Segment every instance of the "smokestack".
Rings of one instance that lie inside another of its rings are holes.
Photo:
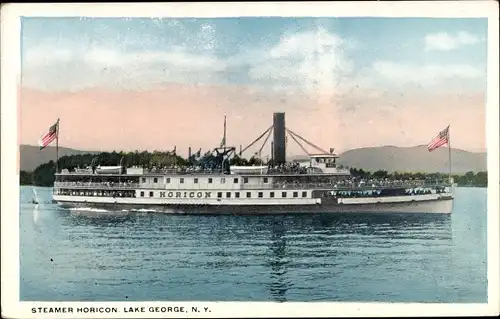
[[[273,156],[274,164],[282,164],[286,162],[286,152],[285,129],[285,113],[274,113],[273,118],[273,136],[274,134],[273,143]]]
[[[274,166],[275,166],[274,157],[274,144],[275,143],[271,142],[271,165]]]
[[[190,161],[192,153],[191,151],[191,147],[189,147],[188,150],[188,158]]]

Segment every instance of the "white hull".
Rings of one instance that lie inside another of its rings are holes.
[[[238,203],[233,199],[231,204],[220,201],[193,200],[188,204],[165,199],[131,198],[107,198],[63,196],[54,195],[54,199],[64,207],[105,207],[115,209],[129,208],[159,210],[169,213],[212,214],[271,214],[276,213],[280,214],[287,213],[398,213],[403,214],[407,213],[414,214],[451,214],[453,207],[453,199],[449,197],[441,198],[432,198],[421,196],[419,200],[412,200],[402,201],[401,197],[385,198],[375,198],[371,201],[367,198],[360,198],[361,202],[346,201],[346,203],[340,203],[329,201],[322,202],[318,199],[300,200],[295,202],[291,199],[285,202],[269,201],[258,200],[254,201],[243,200]]]

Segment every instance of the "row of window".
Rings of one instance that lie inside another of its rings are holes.
[[[73,196],[81,196],[104,197],[136,197],[135,191],[121,190],[120,191],[116,190],[79,190],[63,189],[59,189],[54,193],[58,195]]]
[[[233,193],[234,193],[234,198],[240,198],[240,192],[226,192],[225,197],[226,198],[231,198]],[[299,192],[297,191],[294,191],[289,193],[292,193],[292,198],[298,198],[299,196]],[[287,198],[289,192],[284,191],[282,192],[281,193],[281,198]],[[271,191],[270,193],[269,191],[269,198],[275,198],[275,192]],[[302,198],[306,198],[307,196],[307,192],[302,190],[301,194]],[[252,198],[252,192],[246,192],[246,198]],[[217,194],[217,198],[222,198],[223,196],[223,192],[218,192]],[[258,198],[263,198],[263,192],[258,192],[257,195]],[[149,197],[154,197],[154,193],[155,192],[151,191],[149,193]],[[146,192],[142,191],[140,193],[140,197],[144,197]],[[166,197],[165,192],[161,192],[160,197]],[[175,196],[172,192],[168,192],[169,196],[167,197],[171,197]],[[193,196],[189,196],[194,198],[195,196],[193,191]],[[197,196],[199,198],[203,196]],[[176,197],[181,197],[180,195]],[[181,194],[181,192],[177,193]],[[201,194],[201,192],[197,193]]]
[[[220,181],[221,185],[222,184],[226,183],[226,178],[221,176]],[[239,179],[237,178],[233,178],[233,182],[234,184],[238,184],[239,183]],[[263,183],[268,183],[269,181],[267,177],[263,177]],[[178,179],[182,185],[183,184],[185,179],[182,177]],[[193,181],[195,184],[199,183],[199,178],[194,178]],[[208,182],[209,184],[213,183],[213,178],[209,177],[211,178],[208,178]],[[153,183],[158,183],[158,179],[159,178],[155,177],[153,179]],[[249,178],[245,177],[243,179],[243,183],[248,183],[248,179]],[[167,177],[169,178],[166,178],[166,183],[171,183],[171,178]],[[144,176],[142,179],[142,183],[146,183],[146,179]]]
[[[300,197],[299,196],[299,192],[295,191],[291,193],[294,198]],[[269,192],[269,198],[275,198],[275,192]],[[283,198],[287,198],[287,193],[289,192],[281,192],[281,197]],[[246,192],[246,198],[252,198],[252,193],[250,192]],[[226,192],[226,197],[224,198],[231,198],[231,196],[232,192]],[[258,198],[263,198],[263,192],[258,192],[257,194]],[[235,196],[235,198],[240,198],[240,192],[234,192]],[[303,190],[302,195],[303,198],[307,197],[307,192]],[[217,195],[218,198],[222,198],[223,192],[218,192]]]

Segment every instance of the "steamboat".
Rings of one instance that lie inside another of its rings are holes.
[[[331,149],[327,152],[285,127],[284,113],[274,113],[272,126],[244,149],[240,148],[240,154],[268,134],[258,153],[259,155],[272,134],[271,151],[271,160],[257,165],[230,165],[236,147],[226,147],[226,124],[224,120],[224,135],[220,147],[214,148],[212,154],[217,160],[212,166],[200,165],[185,167],[174,166],[166,168],[127,167],[122,160],[118,166],[99,166],[96,159],[85,169],[64,170],[56,173],[53,194],[53,200],[63,207],[98,207],[116,209],[133,209],[160,210],[166,213],[199,214],[347,213],[412,213],[451,214],[454,200],[452,181],[363,179],[351,176],[350,170],[337,164],[338,155]],[[307,160],[286,162],[286,147],[289,137],[298,143],[307,155]],[[309,153],[299,140],[317,149],[319,153]]]

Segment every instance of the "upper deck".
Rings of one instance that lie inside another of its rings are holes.
[[[351,178],[329,174],[315,173],[310,174],[306,173],[288,172],[260,174],[225,174],[218,171],[207,171],[150,170],[140,173],[136,172],[125,174],[97,174],[82,171],[61,173],[56,176],[55,188],[82,189],[156,189],[179,190],[241,190],[262,189],[275,190],[296,189],[332,189],[341,190],[364,189],[368,190],[373,189],[408,188],[428,187],[439,184],[435,181],[411,180],[365,179]]]
[[[98,176],[120,176],[124,177],[129,176],[175,176],[179,175],[202,176],[206,176],[211,175],[216,177],[221,176],[233,175],[242,176],[328,176],[350,176],[350,172],[348,169],[338,168],[332,172],[332,170],[324,171],[316,169],[308,169],[297,165],[295,166],[281,166],[277,167],[259,166],[230,166],[230,172],[225,172],[220,169],[204,169],[197,167],[185,167],[161,169],[149,169],[136,167],[126,168],[124,172],[118,169],[114,170],[102,170],[98,169],[94,171],[91,169],[76,169],[72,171],[65,169],[60,173],[54,174],[57,176],[73,176],[77,177]]]

